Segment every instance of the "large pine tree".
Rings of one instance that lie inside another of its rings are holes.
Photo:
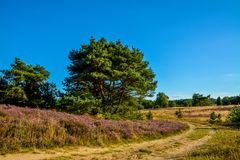
[[[142,52],[138,49],[132,48],[131,50],[128,46],[124,46],[120,41],[114,42],[108,42],[103,38],[97,41],[93,38],[90,39],[90,44],[84,45],[81,46],[80,50],[71,50],[69,57],[71,63],[68,68],[70,76],[64,80],[65,88],[67,94],[84,98],[92,98],[100,101],[104,105],[118,105],[123,103],[127,101],[132,98],[141,98],[152,95],[156,87],[157,82],[154,79],[155,75],[149,66],[147,61],[144,61]]]

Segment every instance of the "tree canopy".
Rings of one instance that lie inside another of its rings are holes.
[[[128,46],[124,46],[120,41],[114,42],[111,41],[109,42],[103,38],[97,41],[93,38],[90,39],[90,44],[82,45],[79,50],[72,50],[69,55],[71,63],[68,67],[68,69],[70,76],[66,78],[64,82],[66,93],[68,95],[72,95],[84,98],[99,100],[102,105],[119,105],[133,98],[139,99],[143,98],[147,96],[152,96],[156,87],[157,82],[154,79],[155,75],[144,59],[143,53],[138,49],[132,48],[131,50]]]
[[[160,107],[168,107],[168,105],[169,101],[168,103],[169,98],[165,93],[161,92],[157,94],[156,103],[155,101],[156,105],[158,105]]]
[[[192,99],[193,106],[206,106],[211,105],[211,100],[210,95],[206,96],[202,95],[204,94],[194,93]]]
[[[10,69],[1,71],[3,76],[1,77],[0,78],[0,88],[1,92],[5,97],[4,101],[7,103],[11,103],[21,105],[37,106],[44,105],[50,106],[53,105],[54,97],[57,91],[55,84],[53,84],[46,81],[49,77],[50,73],[43,67],[39,65],[34,65],[36,66],[26,64],[18,58],[15,58],[15,60]]]

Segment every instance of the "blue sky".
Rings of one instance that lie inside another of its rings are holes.
[[[50,81],[56,82],[58,88],[62,88],[62,82],[68,74],[66,68],[69,64],[68,56],[70,49],[79,49],[81,44],[89,42],[90,35],[96,38],[104,37],[109,40],[116,40],[120,39],[123,43],[140,49],[144,54],[146,60],[150,62],[150,66],[155,73],[158,84],[157,92],[163,91],[172,99],[191,97],[193,93],[197,92],[205,94],[210,94],[214,97],[218,96],[236,95],[240,94],[240,0],[234,0],[164,0],[92,0],[4,0],[0,0],[0,69],[8,68],[13,61],[14,57],[18,57],[27,63],[44,65],[51,73]]]

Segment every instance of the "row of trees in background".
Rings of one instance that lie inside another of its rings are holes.
[[[227,96],[222,98],[220,97],[216,98],[218,99],[213,98],[212,99],[210,95],[204,96],[203,94],[195,93],[193,95],[191,99],[185,99],[173,100],[169,100],[169,98],[165,93],[162,92],[158,93],[156,99],[154,100],[144,100],[142,103],[142,105],[147,109],[152,108],[156,108],[175,107],[183,107],[200,106],[204,106],[219,105],[217,106],[224,105],[236,105],[240,104],[240,96],[233,96],[231,97]]]

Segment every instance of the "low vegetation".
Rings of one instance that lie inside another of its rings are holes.
[[[236,126],[240,126],[240,106],[235,106],[231,111],[228,117],[228,119],[232,125]]]
[[[208,141],[208,143],[203,146],[202,147],[202,148],[195,151],[190,154],[186,159],[187,160],[193,160],[191,159],[198,160],[204,160],[202,159],[211,160],[227,160],[225,159],[232,160],[238,160],[240,157],[240,130],[238,129],[233,129],[229,128],[231,129],[222,129],[217,131],[213,138]]]
[[[155,120],[147,120],[127,121],[119,120],[121,121],[116,121],[101,119],[95,119],[89,116],[82,116],[48,110],[33,109],[27,108],[23,108],[12,106],[0,105],[0,152],[3,153],[11,152],[20,150],[22,148],[32,148],[30,147],[41,148],[57,147],[68,145],[104,145],[114,143],[119,143],[133,141],[139,141],[149,139],[159,138],[165,136],[176,133],[189,128],[187,124],[171,121],[161,120],[163,121]]]
[[[208,135],[209,131],[209,129],[207,128],[198,128],[195,130],[196,131],[192,133],[188,138],[191,140],[197,140],[207,135]]]
[[[217,124],[221,123],[221,116],[220,112],[217,116],[215,112],[213,112],[210,114],[210,118],[209,122],[212,124],[216,124],[217,122]]]

